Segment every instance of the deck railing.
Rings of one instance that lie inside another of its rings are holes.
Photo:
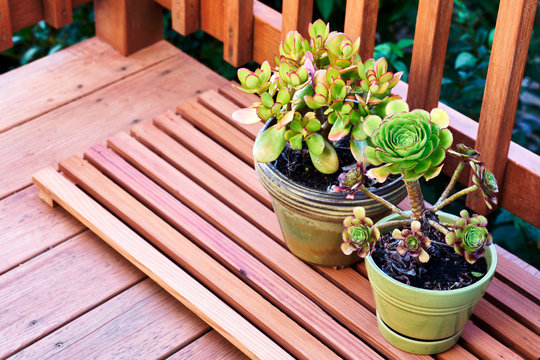
[[[406,98],[412,108],[430,109],[437,106],[445,108],[450,114],[455,143],[461,142],[478,150],[498,180],[500,188],[499,205],[540,228],[538,205],[540,201],[540,156],[511,141],[512,132],[532,29],[538,0],[500,0],[499,9],[479,123],[438,102],[439,98],[447,43],[451,23],[453,0],[420,0],[418,10],[409,80],[409,84],[400,83],[395,91]],[[157,41],[162,38],[162,7],[172,11],[172,27],[183,36],[201,29],[224,43],[223,59],[238,67],[251,60],[260,63],[267,59],[273,59],[280,41],[288,31],[295,29],[306,35],[308,22],[312,21],[313,0],[283,0],[283,14],[255,0],[95,0],[96,34],[124,54],[130,54]],[[12,46],[11,37],[14,32],[43,20],[56,28],[71,23],[71,9],[90,0],[0,0],[0,51]],[[344,30],[350,37],[362,37],[360,52],[363,59],[373,56],[376,29],[379,0],[347,0]],[[488,211],[479,197],[471,193],[467,199],[467,206],[485,215]],[[459,181],[465,184],[470,183],[470,172],[464,172]],[[454,164],[450,163],[444,170],[451,172]]]

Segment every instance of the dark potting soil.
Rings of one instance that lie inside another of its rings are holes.
[[[356,164],[356,161],[352,155],[350,149],[350,144],[348,136],[339,143],[334,145],[339,160],[340,170],[332,174],[324,174],[315,169],[306,146],[301,150],[294,150],[287,144],[285,149],[277,160],[270,164],[279,172],[297,184],[317,190],[325,192],[330,192],[332,187],[339,185],[338,176]],[[370,189],[374,189],[379,188],[397,179],[399,175],[390,175],[388,179],[383,183],[378,183],[377,181],[367,178],[364,185]]]
[[[484,257],[469,265],[464,257],[455,253],[454,249],[446,244],[444,236],[438,231],[430,227],[428,231],[423,233],[432,240],[431,245],[426,250],[430,256],[429,262],[423,264],[407,254],[402,256],[397,252],[396,247],[400,241],[393,239],[389,233],[381,235],[381,240],[377,242],[372,257],[379,268],[396,280],[415,287],[436,290],[448,290],[461,288],[472,284],[480,280],[487,271],[487,263]]]

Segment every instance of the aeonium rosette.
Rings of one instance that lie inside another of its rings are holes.
[[[353,209],[354,216],[347,216],[343,222],[345,229],[342,234],[343,242],[341,248],[344,254],[349,255],[356,251],[357,251],[359,257],[364,258],[372,252],[375,244],[380,239],[380,234],[379,229],[373,226],[373,221],[368,217],[366,217],[365,209],[362,207],[357,207]]]
[[[429,112],[418,109],[410,111],[407,104],[401,100],[390,101],[386,107],[388,115],[383,119],[375,115],[366,118],[363,124],[363,130],[370,138],[370,145],[364,149],[364,155],[370,163],[379,167],[371,170],[367,173],[382,183],[390,174],[403,174],[404,181],[414,181],[423,176],[427,180],[437,176],[441,171],[446,151],[452,143],[452,134],[447,128],[449,124],[449,117],[445,111],[437,108]]]
[[[460,213],[460,218],[457,219],[454,224],[454,231],[449,232],[446,236],[446,242],[453,247],[458,254],[463,255],[469,264],[475,263],[480,258],[484,256],[485,251],[484,247],[492,245],[492,236],[487,229],[487,219],[483,216],[475,214],[471,217],[467,210],[462,210]]]

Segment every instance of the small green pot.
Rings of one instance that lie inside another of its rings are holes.
[[[464,288],[453,290],[428,290],[410,286],[393,279],[382,271],[374,262],[371,256],[366,257],[366,266],[369,279],[372,287],[377,310],[379,328],[384,337],[393,345],[405,351],[417,354],[434,354],[442,352],[450,348],[457,342],[465,325],[473,312],[475,306],[483,296],[488,287],[495,272],[497,261],[497,254],[494,246],[487,246],[485,256],[488,267],[487,274],[479,281]],[[441,212],[437,214],[442,222],[453,222],[458,217]],[[393,214],[380,220],[378,224],[394,220],[403,219],[398,214]]]

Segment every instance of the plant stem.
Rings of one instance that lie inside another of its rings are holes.
[[[460,197],[468,194],[478,189],[478,185],[473,185],[456,193],[450,197],[440,203],[437,204],[430,209],[431,213],[435,213],[443,208],[455,200]]]
[[[451,179],[446,188],[437,201],[434,206],[436,206],[446,199],[449,195],[451,191],[455,186],[461,173],[465,166],[465,163],[460,161],[454,172]]]
[[[446,236],[450,231],[440,224],[432,220],[428,220],[429,224],[440,232],[444,234]]]
[[[413,219],[421,221],[422,220],[422,216],[425,211],[425,207],[423,195],[419,183],[416,179],[415,181],[404,181],[407,191],[411,206],[412,210],[412,215]]]
[[[359,188],[366,196],[376,201],[377,201],[391,210],[395,213],[396,213],[407,219],[411,218],[400,209],[383,198],[377,195],[376,195],[370,191],[363,185]]]
[[[396,220],[383,223],[379,225],[374,225],[380,230],[381,230],[389,228],[402,228],[410,226],[410,225],[412,221],[411,219],[407,219],[405,220]]]

